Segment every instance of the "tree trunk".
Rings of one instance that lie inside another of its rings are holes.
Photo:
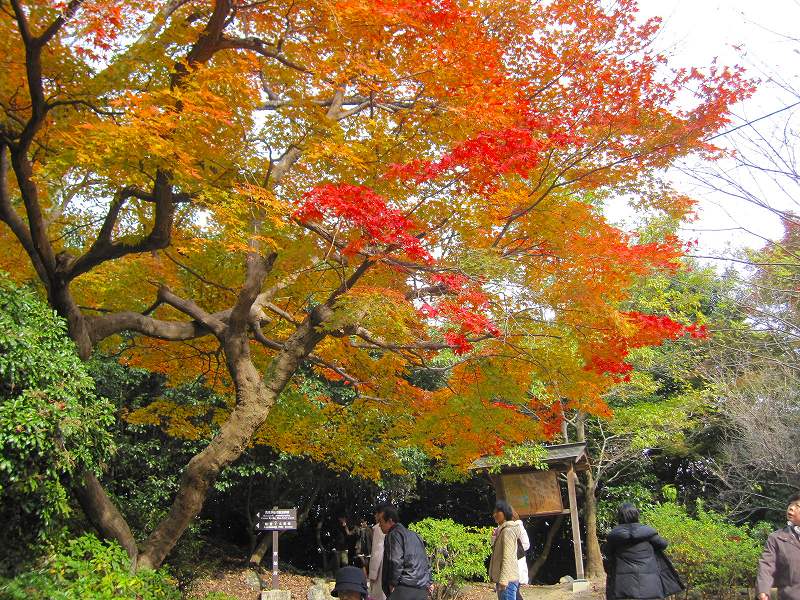
[[[241,456],[253,435],[266,419],[274,402],[294,374],[300,363],[324,336],[318,329],[328,308],[320,304],[285,343],[284,350],[274,358],[267,370],[269,378],[265,380],[250,359],[248,331],[244,331],[232,339],[227,339],[224,344],[227,365],[236,389],[237,404],[217,435],[206,448],[192,458],[184,471],[178,491],[169,512],[144,543],[138,559],[137,569],[158,568],[194,518],[199,514],[208,492],[222,469]]]
[[[238,366],[236,381],[238,403],[216,437],[211,441],[207,447],[190,460],[183,474],[178,492],[167,516],[162,520],[143,545],[137,568],[158,568],[185,530],[200,511],[210,488],[222,469],[240,456],[252,436],[265,420],[277,397],[276,393],[265,386],[254,366],[250,364]]]
[[[315,531],[315,537],[317,544],[317,546],[321,554],[322,560],[322,572],[327,574],[328,570],[328,565],[329,553],[328,549],[324,547],[322,540],[322,530],[323,524],[322,519],[316,522],[314,527]]]
[[[595,495],[596,489],[596,483],[591,468],[584,473],[586,478],[586,487],[584,501],[584,517],[587,531],[586,538],[586,578],[591,579],[602,578],[605,574],[600,546],[597,531],[597,500]]]
[[[86,516],[103,538],[117,540],[127,552],[131,559],[132,565],[136,563],[138,552],[136,541],[124,517],[107,495],[95,475],[87,470],[75,482],[75,494]]]
[[[529,567],[529,582],[533,582],[535,577],[548,558],[555,537],[563,525],[564,521],[564,515],[558,515],[548,531],[543,549],[541,553]]]
[[[264,557],[271,550],[272,544],[272,537],[267,531],[261,538],[261,539],[249,557],[248,564],[257,566],[260,565]]]
[[[597,484],[590,466],[588,470],[584,472],[586,478],[584,500],[584,517],[587,532],[585,545],[586,557],[586,565],[585,574],[588,579],[602,578],[605,574],[603,566],[602,557],[597,531],[597,507],[596,490]],[[579,412],[576,418],[576,436],[578,442],[586,442],[585,413]]]
[[[67,321],[70,338],[75,342],[79,357],[84,361],[89,359],[93,351],[93,346],[86,318],[75,302],[66,284],[50,283],[48,294],[49,304]]]

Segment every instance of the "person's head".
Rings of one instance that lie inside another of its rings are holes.
[[[494,507],[493,515],[495,522],[499,525],[505,522],[513,519],[513,509],[505,500],[497,500]]]
[[[375,523],[378,524],[380,516],[389,505],[384,503],[380,503],[375,506],[373,510]]]
[[[347,525],[347,517],[343,515],[340,515],[337,519],[339,523],[343,525]]]
[[[385,505],[381,508],[381,512],[376,514],[378,524],[382,532],[386,534],[393,528],[395,524],[399,522],[399,516],[396,507],[389,505]]]
[[[362,517],[359,522],[359,526],[362,528],[368,527],[368,522],[367,518],[364,518]]]
[[[787,503],[787,521],[788,521],[795,525],[800,526],[800,491],[790,496]]]
[[[617,512],[617,522],[620,524],[639,523],[639,512],[635,505],[626,502],[621,504]]]
[[[332,597],[337,597],[341,600],[366,600],[368,593],[366,578],[363,570],[352,566],[346,566],[339,569],[335,575],[335,585],[331,593]]]

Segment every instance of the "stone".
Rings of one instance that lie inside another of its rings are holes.
[[[268,590],[266,591],[262,591],[260,596],[260,600],[291,600],[291,590]]]
[[[330,593],[333,587],[333,582],[327,582],[326,580],[319,578],[315,578],[312,585],[307,592],[307,600],[334,600]]]
[[[589,581],[580,579],[572,581],[572,593],[577,592],[588,591],[590,588]]]
[[[259,576],[256,572],[252,570],[248,570],[244,575],[244,580],[246,585],[250,588],[256,591],[262,591],[261,581]]]
[[[565,575],[560,579],[559,583],[572,583],[574,580],[571,576],[567,575]]]

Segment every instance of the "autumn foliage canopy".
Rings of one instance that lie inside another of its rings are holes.
[[[98,347],[121,352],[124,361],[167,373],[176,380],[202,376],[231,398],[227,408],[158,406],[127,418],[170,428],[175,435],[199,436],[204,422],[221,436],[209,454],[235,440],[212,464],[225,465],[252,439],[374,477],[381,468],[397,468],[395,448],[414,445],[445,464],[463,467],[477,456],[523,439],[544,439],[557,430],[565,406],[604,415],[603,392],[627,375],[629,349],[704,332],[701,326],[625,310],[629,289],[638,277],[678,268],[683,249],[676,238],[644,243],[604,219],[603,204],[630,200],[643,212],[681,220],[693,206],[661,179],[665,167],[688,153],[716,153],[705,139],[725,126],[728,107],[753,91],[737,69],[674,70],[651,48],[659,21],[638,21],[635,0],[620,0],[607,9],[600,0],[308,0],[249,2],[230,0],[107,0],[0,3],[0,146],[2,153],[0,267],[17,278],[40,281],[85,358]],[[293,386],[292,375],[305,367],[351,391],[345,398],[306,397]],[[412,385],[420,371],[445,374],[444,387]]]

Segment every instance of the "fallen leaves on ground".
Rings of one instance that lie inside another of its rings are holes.
[[[259,592],[249,583],[254,583],[253,570],[239,567],[226,567],[208,576],[197,580],[186,595],[190,600],[201,599],[210,592],[223,592],[240,600],[252,600],[258,598]],[[573,593],[569,584],[560,584],[548,586],[523,586],[522,593],[526,600],[601,600],[605,597],[602,582],[591,582],[591,591]],[[279,589],[291,590],[292,600],[306,600],[308,588],[313,584],[313,577],[295,574],[281,573],[279,579]],[[466,586],[459,600],[495,600],[496,596],[492,584],[477,583]],[[271,573],[262,570],[260,573],[267,590],[271,587]]]

